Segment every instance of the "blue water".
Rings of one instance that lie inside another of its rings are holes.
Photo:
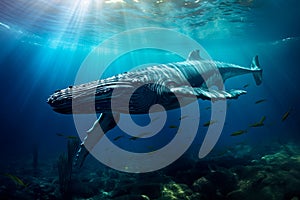
[[[45,101],[56,90],[73,85],[77,73],[82,63],[91,50],[113,35],[133,28],[152,27],[168,28],[188,36],[200,43],[213,59],[249,67],[252,57],[258,54],[263,71],[263,85],[256,86],[252,76],[248,74],[226,81],[226,88],[242,89],[244,85],[249,84],[248,93],[237,100],[230,100],[225,125],[217,146],[233,146],[241,142],[253,145],[261,146],[280,141],[299,141],[299,88],[300,16],[300,2],[296,0],[252,0],[229,1],[223,0],[197,1],[131,1],[127,0],[93,1],[47,1],[43,0],[31,1],[18,0],[14,1],[2,0],[0,4],[0,85],[1,127],[0,154],[2,159],[21,158],[31,154],[33,144],[38,144],[41,157],[57,154],[65,149],[66,139],[56,134],[77,135],[72,116],[55,113]],[[183,60],[177,56],[152,49],[136,52],[142,60],[138,60],[131,56],[122,57],[110,66],[107,76],[127,71],[139,64],[155,62],[159,58],[164,63]],[[201,113],[198,134],[190,154],[196,154],[206,132],[202,124],[210,119],[210,111],[205,109],[211,103],[200,101]],[[262,116],[266,116],[265,126],[249,130],[247,134],[236,137],[229,136],[232,132],[243,129],[260,120]],[[129,150],[144,151],[138,148],[144,145],[137,140],[118,145]],[[171,140],[174,134],[171,130],[166,130],[166,141]],[[281,118],[289,110],[290,116],[282,123]],[[146,117],[138,123],[145,124],[150,120]],[[264,103],[254,104],[258,99],[266,99]],[[131,149],[131,143],[136,143],[138,149]],[[117,43],[109,51],[119,48]],[[175,125],[170,119],[167,124]],[[111,139],[119,135],[115,132]],[[163,144],[157,142],[158,148]]]

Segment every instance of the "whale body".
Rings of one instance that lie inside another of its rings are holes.
[[[111,112],[111,99],[120,99],[128,94],[132,94],[129,104],[123,105],[121,100],[118,100],[118,108],[114,112],[124,113],[128,112],[128,105],[130,114],[147,114],[151,105],[155,104],[159,104],[164,106],[166,110],[176,109],[179,106],[174,99],[175,95],[183,98],[187,98],[191,95],[195,96],[199,99],[207,100],[214,99],[233,99],[247,92],[243,90],[233,90],[229,91],[219,90],[210,90],[206,87],[207,82],[213,82],[216,74],[220,74],[223,81],[225,81],[229,78],[248,73],[252,73],[255,79],[257,85],[261,84],[262,72],[258,62],[258,56],[254,57],[250,68],[242,67],[237,65],[209,60],[204,60],[200,58],[198,49],[191,52],[187,60],[183,62],[171,63],[147,67],[139,70],[123,73],[106,79],[93,81],[88,83],[75,86],[70,86],[65,89],[59,90],[49,97],[48,102],[55,112],[66,114],[101,113],[107,113]],[[78,107],[78,109],[72,110],[72,100],[73,102],[73,107]],[[217,69],[219,73],[215,73]]]
[[[57,113],[68,114],[101,113],[99,118],[88,132],[87,136],[83,142],[77,156],[77,164],[81,165],[90,150],[94,147],[104,134],[115,127],[120,113],[133,114],[147,114],[151,106],[155,104],[161,105],[167,110],[172,110],[191,103],[197,99],[208,100],[231,99],[235,99],[247,92],[243,90],[235,90],[225,91],[223,87],[217,84],[212,90],[211,87],[217,79],[223,82],[232,77],[250,73],[252,74],[257,85],[260,85],[262,81],[262,69],[259,64],[258,55],[253,58],[250,68],[223,62],[202,59],[199,54],[199,50],[194,50],[189,55],[186,61],[156,65],[133,71],[120,74],[104,79],[94,81],[84,84],[73,86],[57,91],[49,97],[47,102]],[[118,103],[113,108],[113,114],[111,105],[114,101]],[[178,98],[180,98],[184,104],[179,104]]]

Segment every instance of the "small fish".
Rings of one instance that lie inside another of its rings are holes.
[[[263,116],[260,121],[260,123],[263,123],[265,121],[266,117],[267,116]]]
[[[135,136],[132,137],[128,139],[131,140],[137,140],[139,138]]]
[[[79,139],[77,138],[79,137],[75,136],[69,135],[71,136],[67,136],[64,138],[71,139]]]
[[[267,99],[261,99],[259,100],[258,100],[254,103],[257,104],[267,101],[265,100]]]
[[[21,179],[14,175],[6,173],[6,174],[3,175],[9,178],[14,182],[15,182],[16,185],[21,185],[19,186],[27,187],[27,183],[26,185]]]
[[[179,127],[175,125],[170,125],[169,128],[174,129]]]
[[[178,119],[180,120],[184,119],[188,117],[188,115],[183,115],[185,116],[182,116]]]
[[[250,127],[260,127],[265,125],[262,123],[258,123],[260,122],[252,124],[251,123]]]
[[[248,83],[244,85],[243,88],[245,88],[249,87],[250,84]]]
[[[208,121],[202,125],[205,127],[206,127],[215,123],[217,122],[213,120],[209,120],[211,121]]]
[[[60,137],[64,136],[64,134],[60,133],[56,133],[56,135]]]
[[[282,122],[285,121],[290,114],[290,110],[288,111],[282,116],[281,120]]]
[[[264,122],[266,118],[267,117],[263,116],[260,121],[250,125],[250,127],[259,127],[264,126]]]
[[[239,130],[234,132],[229,136],[236,136],[241,135],[248,132],[246,131],[248,130]]]
[[[123,135],[121,135],[116,137],[112,140],[116,141],[122,138],[123,137],[125,136]]]
[[[142,138],[143,136],[151,134],[151,132],[144,132],[136,136],[132,136],[132,137],[128,139],[132,140],[136,140]]]

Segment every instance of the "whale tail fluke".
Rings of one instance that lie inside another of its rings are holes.
[[[251,70],[253,70],[253,76],[256,83],[256,85],[260,85],[262,82],[262,69],[259,63],[258,56],[256,55],[253,59],[251,65]]]

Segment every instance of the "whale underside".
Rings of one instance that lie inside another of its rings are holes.
[[[223,85],[217,84],[218,81],[223,83],[229,78],[249,73],[252,73],[257,85],[260,85],[262,81],[262,70],[259,64],[257,55],[253,59],[250,68],[240,66],[232,64],[209,60],[202,59],[199,54],[199,50],[194,50],[189,55],[188,59],[183,62],[171,63],[152,66],[130,72],[123,73],[109,78],[94,81],[84,84],[72,86],[57,91],[48,98],[48,103],[57,113],[68,114],[102,113],[88,133],[77,156],[80,166],[83,162],[85,157],[103,135],[116,126],[115,117],[112,116],[112,109],[115,116],[121,113],[130,114],[147,114],[152,105],[158,104],[162,106],[167,110],[175,109],[189,104],[198,99],[206,100],[235,99],[247,92],[243,90],[235,90],[225,91]],[[105,133],[102,134],[98,133],[99,125]]]

